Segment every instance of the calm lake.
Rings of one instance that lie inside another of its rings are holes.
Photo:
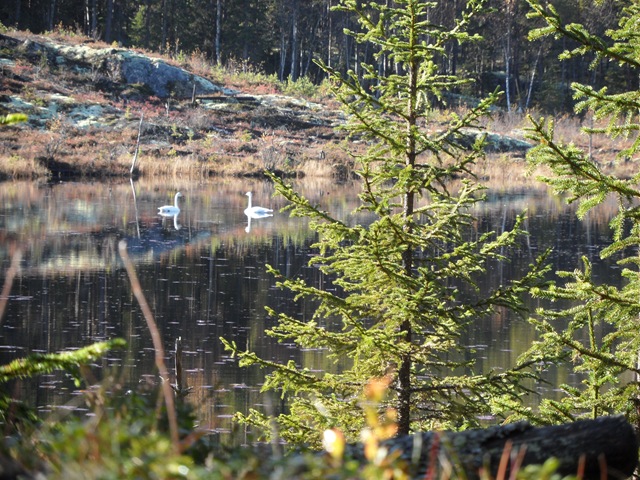
[[[264,373],[256,369],[242,369],[224,351],[219,340],[221,336],[254,350],[265,358],[282,361],[291,359],[317,371],[335,369],[320,351],[301,351],[294,346],[275,343],[263,333],[275,322],[265,314],[264,306],[309,319],[314,305],[293,303],[291,295],[276,288],[273,278],[266,273],[265,264],[273,265],[289,276],[304,278],[312,284],[330,288],[330,283],[318,270],[307,266],[314,237],[305,219],[293,219],[277,210],[285,205],[281,198],[272,198],[273,189],[270,183],[235,179],[216,179],[206,184],[172,179],[159,182],[144,180],[134,183],[64,183],[44,184],[25,182],[0,184],[0,273],[3,284],[14,250],[22,251],[21,269],[12,286],[5,316],[0,321],[0,360],[2,364],[32,352],[51,352],[74,349],[106,338],[123,337],[128,343],[128,351],[111,353],[93,370],[98,382],[108,372],[132,388],[141,381],[155,381],[154,353],[151,338],[118,253],[118,241],[125,239],[148,302],[163,335],[169,369],[173,373],[174,340],[182,337],[187,384],[194,388],[188,399],[196,405],[202,427],[225,434],[232,428],[231,414],[270,403],[259,391]],[[500,284],[518,276],[537,254],[552,246],[554,269],[575,269],[582,255],[588,255],[596,265],[594,270],[605,282],[613,267],[597,260],[597,253],[609,240],[608,220],[617,207],[613,203],[580,223],[572,208],[541,186],[510,188],[506,182],[476,209],[478,233],[512,227],[516,214],[528,210],[527,229],[530,233],[508,264],[488,272],[486,286]],[[463,340],[478,359],[478,367],[485,370],[511,365],[535,338],[532,330],[524,321],[503,314],[479,321]],[[68,376],[61,372],[3,386],[11,389],[12,395],[38,407],[46,415],[84,408],[82,397]],[[330,180],[305,180],[295,184],[298,190],[336,216],[352,222],[366,222],[367,218],[353,218],[359,186],[355,183],[337,184]],[[274,216],[248,220],[244,213],[249,189],[255,204],[275,209]],[[173,203],[175,192],[182,192],[178,218],[158,216],[158,206]],[[573,381],[558,370],[548,375],[553,384]],[[540,385],[542,395],[552,395],[549,386]]]

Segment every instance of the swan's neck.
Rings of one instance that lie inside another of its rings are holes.
[[[178,207],[178,202],[179,196],[180,195],[176,194],[174,200],[174,206],[177,207]]]
[[[252,195],[248,195],[248,207],[246,208],[252,208]]]

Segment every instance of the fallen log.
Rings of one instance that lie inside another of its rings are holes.
[[[633,427],[621,416],[611,416],[590,420],[583,420],[556,426],[535,427],[526,422],[521,422],[481,429],[458,432],[426,432],[392,438],[382,443],[390,452],[394,452],[409,465],[412,479],[442,478],[443,465],[450,463],[454,471],[448,474],[449,478],[479,479],[483,469],[490,472],[492,478],[496,478],[501,461],[505,462],[506,471],[502,478],[510,478],[511,471],[530,465],[541,465],[552,456],[560,463],[556,472],[562,475],[581,475],[583,480],[620,479],[629,478],[638,465],[638,441]],[[353,458],[364,461],[363,445],[355,445],[349,453]]]

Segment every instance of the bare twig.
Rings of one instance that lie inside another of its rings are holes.
[[[178,392],[182,391],[183,386],[182,367],[182,348],[181,337],[178,337],[175,342],[175,363],[176,383],[175,387]]]
[[[138,301],[152,338],[155,354],[155,363],[163,380],[161,383],[166,406],[171,438],[173,446],[176,451],[180,450],[178,427],[174,400],[174,396],[171,385],[169,381],[169,373],[164,360],[164,350],[161,335],[145,297],[134,267],[127,253],[126,241],[123,240],[119,242],[119,252],[122,259],[131,283],[132,292]]]
[[[130,171],[130,175],[133,175],[137,161],[139,153],[140,142],[142,125],[144,116],[144,112],[141,115],[138,132],[136,145],[131,167]]]
[[[135,188],[133,178],[130,178],[130,182],[132,190],[135,214],[135,218],[136,228],[138,238],[140,238],[141,237],[140,232],[139,215],[138,213],[137,200]]]
[[[184,381],[183,372],[184,372],[182,364],[182,341],[181,337],[178,337],[175,342],[175,368],[176,382],[174,386],[174,389],[176,393],[176,397],[181,400],[192,391],[192,387],[187,387]]]
[[[6,273],[5,280],[2,290],[0,294],[0,321],[1,323],[4,314],[15,276],[18,272],[20,267],[20,263],[22,256],[21,250],[17,249],[13,252],[11,264],[9,268]]]

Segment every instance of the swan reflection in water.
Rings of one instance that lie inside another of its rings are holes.
[[[273,216],[273,214],[268,212],[251,212],[247,213],[246,209],[245,212],[246,217],[247,215],[247,225],[245,229],[246,232],[249,233],[251,228],[251,220],[254,219],[258,219],[262,218],[271,217]]]
[[[174,215],[163,213],[159,213],[160,216],[163,217],[163,224],[165,224],[164,219],[169,217],[173,217],[173,222],[175,230],[179,230],[183,227],[178,223],[178,217],[179,213],[173,214]]]

